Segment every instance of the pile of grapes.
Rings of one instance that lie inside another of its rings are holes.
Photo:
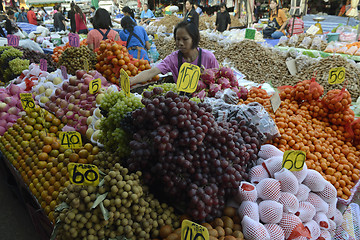
[[[47,62],[47,72],[52,72],[56,70],[57,68],[56,64],[52,59],[50,54],[47,54],[39,52],[18,46],[19,47],[14,47],[17,49],[23,52],[23,54],[22,59],[26,59],[30,61],[30,63],[40,64],[40,59],[45,59]]]
[[[21,51],[10,46],[0,46],[0,85],[7,82],[12,80],[22,73],[22,71],[29,68],[29,60],[25,60],[21,59],[23,57],[23,53]]]
[[[248,179],[247,173],[257,159],[257,154],[260,147],[257,133],[254,126],[250,125],[244,120],[218,123],[211,113],[212,109],[209,105],[192,101],[187,96],[180,96],[172,91],[162,95],[163,88],[156,87],[150,92],[144,92],[142,102],[146,106],[136,110],[132,113],[133,139],[130,143],[131,153],[127,161],[127,165],[130,171],[142,170],[144,183],[154,187],[161,186],[160,191],[172,200],[171,202],[181,203],[182,207],[186,208],[186,213],[196,220],[203,220],[210,221],[214,218],[220,216],[224,207],[226,197],[236,192],[242,180]]]

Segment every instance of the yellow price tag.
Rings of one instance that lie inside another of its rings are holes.
[[[189,63],[183,63],[180,68],[179,73],[179,75],[177,81],[177,90],[185,92],[192,93],[196,90],[198,83],[200,75],[200,67],[197,66]]]
[[[154,34],[154,39],[157,40],[158,38],[158,34]]]
[[[330,84],[340,84],[344,81],[346,73],[346,71],[344,67],[336,67],[338,68],[333,68],[329,71],[329,75],[328,82]]]
[[[181,228],[181,240],[209,240],[209,234],[208,229],[198,224],[188,220],[184,220],[182,223]]]
[[[61,145],[62,146],[67,149],[77,149],[82,147],[82,139],[80,133],[75,131],[70,131],[68,132],[60,132],[59,136]]]
[[[94,94],[98,92],[100,90],[101,86],[101,80],[102,79],[98,78],[93,80],[89,83],[89,90],[90,94]]]
[[[31,93],[20,93],[20,98],[22,106],[24,111],[29,111],[27,110],[31,111],[34,110],[35,106],[35,103]]]
[[[84,61],[84,69],[87,73],[89,70],[89,64],[87,60],[85,58]]]
[[[120,74],[120,82],[122,90],[125,92],[126,96],[130,97],[130,82],[128,74],[126,73],[124,69],[121,69]]]
[[[302,170],[305,163],[306,158],[306,154],[304,151],[296,150],[290,150],[285,152],[283,156],[282,168],[285,168],[291,171],[300,171]]]
[[[88,185],[97,186],[99,183],[99,171],[97,166],[90,164],[73,163],[69,163],[68,165],[68,169],[70,181],[72,184],[79,185]]]

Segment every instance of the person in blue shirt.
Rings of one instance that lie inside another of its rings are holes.
[[[199,5],[199,3],[194,3],[194,6],[195,10],[198,14],[200,17],[203,13],[203,12]]]
[[[149,24],[151,20],[151,18],[154,18],[154,15],[152,11],[148,8],[148,4],[144,4],[144,9],[141,14],[140,19],[141,17],[141,24]]]
[[[126,16],[122,18],[121,23],[123,30],[121,30],[119,34],[122,41],[126,41],[127,42],[126,46],[129,52],[134,58],[138,59],[142,59],[150,61],[147,54],[147,50],[151,49],[150,48],[150,45],[147,33],[143,27],[135,25],[133,21],[130,16]]]

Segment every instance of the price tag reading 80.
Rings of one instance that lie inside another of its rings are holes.
[[[69,163],[68,165],[68,169],[70,181],[72,184],[79,185],[88,185],[97,186],[99,183],[99,171],[96,165],[89,164],[73,163]]]
[[[40,70],[43,71],[47,71],[47,61],[44,59],[40,59]]]
[[[300,171],[302,170],[305,163],[306,158],[306,154],[304,151],[296,150],[292,150],[288,151],[285,151],[284,155],[283,156],[282,168],[285,168],[291,171]]]
[[[128,74],[126,73],[124,69],[121,69],[120,72],[120,84],[123,91],[125,92],[126,96],[130,97],[130,82]]]
[[[24,111],[32,111],[35,107],[35,103],[31,93],[20,93],[20,98],[22,106]]]
[[[102,79],[98,78],[93,80],[89,83],[89,90],[90,94],[94,94],[98,92],[100,90],[101,86],[101,80]]]
[[[80,42],[79,35],[74,33],[69,33],[69,45],[72,47],[80,47]]]
[[[336,67],[338,68],[333,68],[329,71],[329,75],[328,82],[330,84],[340,84],[344,81],[346,73],[346,71],[344,67]]]
[[[69,148],[74,149],[81,148],[82,146],[82,141],[80,133],[75,131],[70,131],[68,132],[60,132],[59,136],[61,145],[62,146],[67,149]]]
[[[177,82],[177,90],[185,92],[192,93],[196,90],[198,83],[200,75],[200,67],[197,66],[189,63],[183,63],[180,68],[179,74]]]
[[[182,223],[181,230],[181,240],[209,240],[209,233],[207,229],[207,228],[195,223],[188,220],[184,220]]]

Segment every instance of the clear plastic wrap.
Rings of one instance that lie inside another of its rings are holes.
[[[303,41],[300,43],[299,48],[302,48],[309,49],[312,43],[312,38],[310,37],[305,37]]]
[[[358,48],[357,46],[354,46],[350,47],[347,51],[346,49],[345,54],[353,55],[357,52]]]
[[[287,44],[289,40],[289,38],[285,36],[283,36],[279,39],[278,46],[287,46]]]
[[[315,50],[319,50],[320,52],[321,48],[322,40],[320,37],[315,37],[312,42],[311,45],[310,49]]]
[[[228,88],[224,90],[222,95],[221,98],[226,103],[236,105],[239,101],[239,96],[238,98],[237,93],[229,88]]]
[[[299,39],[299,37],[296,33],[296,35],[294,35],[291,37],[290,38],[288,42],[288,46],[291,47],[295,47]]]

